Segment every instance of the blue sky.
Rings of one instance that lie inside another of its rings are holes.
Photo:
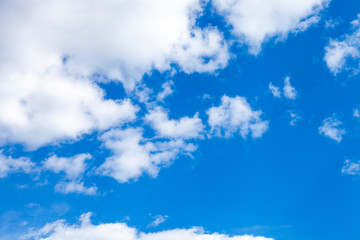
[[[360,2],[353,0],[308,0],[300,2],[293,0],[217,0],[201,1],[193,0],[81,1],[75,2],[9,1],[0,2],[0,52],[0,191],[0,239],[46,239],[50,240],[81,239],[166,240],[186,239],[239,240],[285,240],[360,239],[360,154],[358,145],[360,136],[360,81]]]

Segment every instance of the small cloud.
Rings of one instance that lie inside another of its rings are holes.
[[[206,93],[199,97],[201,100],[202,101],[211,100],[213,97],[209,94]]]
[[[89,195],[96,195],[97,191],[97,187],[96,186],[86,187],[83,182],[73,181],[62,181],[64,182],[59,182],[55,187],[55,191],[61,193],[66,194],[73,193]]]
[[[274,97],[279,98],[281,97],[281,93],[279,89],[279,87],[273,85],[271,81],[269,85],[269,90],[270,90]]]
[[[162,89],[163,89],[159,94],[158,92],[157,98],[156,96],[157,101],[162,102],[166,97],[171,95],[174,92],[173,87],[174,84],[172,80],[168,81],[162,84]]]
[[[353,117],[358,118],[360,118],[360,113],[358,109],[354,109],[353,113]]]
[[[284,94],[285,97],[289,99],[295,100],[297,96],[297,92],[293,86],[292,88],[290,81],[290,77],[287,76],[284,81],[284,85],[285,84],[283,88]]]
[[[335,116],[331,116],[333,117],[329,117],[323,120],[323,122],[322,126],[319,127],[319,133],[324,135],[338,142],[338,143],[342,141],[342,136],[346,133],[345,129],[342,128],[343,123],[337,119],[336,118]]]
[[[153,221],[147,226],[148,228],[155,227],[156,227],[165,222],[168,218],[168,216],[166,215],[158,215],[156,216],[155,216]]]
[[[291,111],[289,111],[289,115],[291,120],[290,119],[290,124],[291,126],[295,126],[297,121],[301,119],[300,115]]]
[[[352,175],[360,175],[360,161],[359,161],[356,163],[349,160],[346,160],[344,163],[344,164],[341,171],[343,174]]]
[[[325,28],[328,29],[333,29],[340,24],[340,21],[339,21],[335,19],[328,19],[330,20],[326,20],[325,23]]]

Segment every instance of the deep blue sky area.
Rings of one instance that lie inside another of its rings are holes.
[[[360,158],[360,117],[354,117],[354,110],[360,107],[360,90],[359,58],[349,59],[349,64],[336,74],[330,70],[324,58],[330,39],[341,41],[357,30],[350,22],[356,19],[360,9],[360,0],[333,0],[319,14],[320,20],[303,31],[287,33],[284,38],[273,36],[263,42],[261,51],[256,55],[248,53],[248,44],[239,42],[231,24],[208,2],[203,15],[198,20],[196,25],[204,28],[210,26],[218,28],[225,40],[231,42],[229,49],[231,57],[225,67],[203,73],[196,72],[188,73],[174,62],[172,70],[151,69],[143,75],[141,82],[155,93],[161,91],[162,84],[171,80],[173,92],[158,104],[168,112],[169,119],[198,116],[204,125],[203,136],[188,140],[198,148],[190,154],[180,154],[159,167],[159,173],[151,176],[145,171],[139,176],[122,183],[111,177],[99,174],[98,168],[112,153],[100,137],[106,130],[90,131],[73,139],[61,139],[29,151],[23,141],[4,141],[2,153],[13,158],[27,157],[39,167],[50,156],[55,155],[69,158],[79,153],[90,153],[92,157],[81,179],[88,186],[97,186],[97,193],[93,195],[74,193],[65,194],[54,190],[54,186],[64,178],[54,172],[38,170],[27,173],[15,171],[0,179],[0,239],[15,239],[33,229],[39,229],[47,223],[62,219],[71,224],[77,224],[80,215],[87,212],[93,212],[92,221],[94,225],[105,223],[124,222],[144,233],[180,228],[188,229],[194,226],[200,226],[210,233],[216,232],[232,236],[247,234],[280,240],[305,240],[360,239],[360,165],[356,166]],[[244,137],[237,132],[227,136],[211,136],[211,125],[206,124],[209,118],[208,109],[219,106],[224,95],[233,98],[237,96],[243,97],[254,111],[262,111],[261,119],[268,122],[268,129],[259,138],[253,138],[250,134]],[[121,128],[142,127],[147,139],[163,139],[149,124],[142,126],[150,104],[130,96],[132,103],[139,107],[136,120],[125,124]],[[111,82],[107,81],[97,84],[103,89],[106,99],[120,100],[131,95],[119,82]],[[333,128],[341,127],[345,130],[340,141],[328,135],[321,133],[319,129],[327,118],[332,118],[342,123]],[[287,76],[296,92],[296,99],[285,98],[283,87]],[[156,216],[167,216],[166,221],[153,227],[148,227]],[[355,168],[350,174],[342,172],[346,160],[350,160]],[[280,88],[281,97],[274,97],[269,87],[270,83]],[[326,28],[326,22],[332,20],[337,24],[332,28]],[[291,125],[291,112],[296,115],[297,120]],[[1,132],[7,130],[0,123]],[[95,82],[99,75],[93,75]],[[358,35],[358,45],[360,49],[360,39]]]

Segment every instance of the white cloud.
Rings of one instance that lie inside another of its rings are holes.
[[[240,42],[243,42],[249,45],[249,51],[254,54],[258,54],[260,52],[262,44],[273,37],[286,38],[289,33],[295,33],[303,31],[313,24],[319,21],[320,18],[319,13],[328,4],[328,0],[248,0],[212,0],[213,3],[218,12],[224,16],[226,20],[232,27],[233,34],[237,36]]]
[[[159,137],[170,138],[184,138],[182,139],[201,138],[204,127],[200,118],[199,118],[197,112],[192,118],[188,117],[183,117],[178,120],[170,120],[167,113],[164,109],[160,107],[156,107],[154,110],[150,110],[148,114],[145,117],[145,122],[149,123],[151,126],[157,133]]]
[[[124,223],[104,223],[96,225],[93,225],[90,220],[91,212],[80,216],[80,224],[76,224],[72,225],[68,224],[63,220],[59,220],[55,222],[46,225],[37,231],[33,231],[21,238],[24,239],[60,240],[74,239],[79,240],[85,239],[98,240],[102,239],[111,240],[187,240],[273,240],[273,239],[248,235],[238,236],[240,235],[230,236],[225,234],[213,233],[206,233],[202,228],[196,227],[188,229],[176,229],[151,233],[146,233],[140,232],[136,229],[128,226]]]
[[[330,71],[335,75],[339,73],[345,69],[351,70],[355,73],[359,72],[360,56],[360,25],[359,21],[360,17],[360,13],[357,19],[352,22],[353,27],[355,31],[350,35],[346,34],[342,36],[338,40],[330,39],[329,44],[325,48],[326,53],[324,57],[324,61],[325,61]],[[356,61],[356,66],[347,66],[347,62],[350,58]]]
[[[263,121],[261,118],[262,111],[253,111],[251,107],[248,103],[245,98],[238,96],[232,98],[225,95],[221,99],[221,105],[217,107],[212,107],[207,110],[208,118],[209,116],[208,123],[211,126],[210,135],[230,137],[237,132],[244,138],[251,132],[252,137],[255,138],[261,137],[263,133],[267,131],[268,127],[268,121]]]
[[[319,133],[324,135],[338,142],[338,143],[342,141],[342,137],[346,132],[342,127],[343,123],[340,121],[334,116],[330,117],[329,117],[323,120],[323,122],[322,126],[319,127]]]
[[[148,228],[155,227],[156,227],[165,222],[168,218],[168,216],[166,215],[158,215],[156,216],[155,216],[153,221],[147,226]]]
[[[86,164],[85,161],[90,159],[93,157],[89,154],[79,154],[72,157],[67,158],[65,157],[58,157],[54,155],[47,159],[43,162],[43,167],[44,169],[52,171],[56,173],[63,172],[66,174],[66,178],[68,179],[72,179],[73,180],[79,178],[84,172],[86,168]]]
[[[134,129],[130,128],[125,130],[113,129],[103,134],[100,139],[104,142],[104,146],[108,149],[112,151],[113,155],[107,158],[105,162],[97,169],[100,174],[112,177],[119,182],[127,182],[131,179],[138,179],[144,172],[153,177],[157,175],[161,166],[166,166],[170,164],[172,160],[176,159],[180,154],[188,154],[196,150],[196,147],[190,143],[186,143],[180,139],[165,141],[152,141],[143,137],[142,129],[138,128]]]
[[[0,114],[0,144],[15,143],[21,143],[31,150],[47,144],[57,142],[66,139],[78,139],[81,134],[89,133],[95,130],[104,130],[110,127],[119,125],[127,121],[133,120],[138,109],[128,100],[121,101],[105,100],[103,91],[96,85],[85,79],[73,77],[68,75],[61,70],[48,69],[43,72],[32,72],[22,73],[22,71],[15,72],[2,68],[0,64],[0,71],[1,75],[0,84],[0,111],[7,114]]]
[[[35,171],[35,163],[30,160],[30,158],[24,157],[17,158],[13,158],[10,156],[6,156],[4,155],[2,150],[0,150],[0,178],[3,178],[8,176],[8,174],[13,173],[21,172],[30,173],[34,171]]]
[[[360,118],[360,113],[358,109],[354,109],[353,113],[353,117],[358,118]]]
[[[67,194],[72,193],[90,195],[95,195],[97,192],[97,188],[96,186],[86,187],[83,182],[76,180],[73,180],[69,181],[62,181],[56,184],[55,187],[55,191],[63,194]]]
[[[81,0],[74,2],[70,0],[58,1],[45,1],[35,0],[30,2],[18,0],[0,0],[0,34],[7,37],[0,39],[0,112],[7,113],[0,116],[0,144],[21,143],[31,150],[49,144],[69,139],[76,140],[82,135],[98,130],[102,131],[134,119],[137,109],[128,100],[116,101],[105,99],[105,94],[95,81],[120,81],[128,91],[133,90],[144,74],[154,69],[161,71],[169,70],[171,63],[178,64],[180,70],[187,73],[198,72],[210,72],[225,67],[229,58],[228,47],[219,31],[211,27],[200,29],[195,26],[195,18],[201,14],[201,5],[199,0],[155,0],[150,2],[146,0],[135,0],[130,2],[125,0],[109,0],[104,2]],[[94,74],[102,76],[94,80]]]
[[[172,62],[177,63],[186,72],[201,71],[199,72],[213,71],[226,65],[228,57],[227,47],[218,31],[212,28],[200,29],[195,27],[195,18],[202,12],[200,0],[176,0],[172,1],[160,0],[149,1],[143,0],[135,0],[130,3],[125,0],[110,0],[100,3],[94,0],[87,1],[85,0],[77,1],[75,5],[71,0],[43,2],[39,0],[29,2],[6,0],[1,3],[1,20],[0,31],[7,36],[6,41],[1,41],[3,59],[7,62],[15,61],[14,54],[26,57],[21,63],[32,66],[45,63],[46,58],[57,58],[68,57],[67,70],[86,76],[96,73],[102,73],[111,79],[123,82],[127,89],[132,89],[136,81],[153,68],[160,70],[166,70]],[[203,62],[202,57],[212,57],[212,62]],[[13,31],[11,26],[18,26],[17,31]],[[36,56],[34,63],[27,62]],[[5,24],[10,22],[12,25]]]
[[[290,124],[291,126],[295,126],[296,122],[302,118],[299,116],[300,115],[291,111],[289,111],[289,115],[291,120],[290,119]]]
[[[55,155],[51,156],[42,163],[42,169],[51,171],[55,173],[59,173],[61,172],[65,173],[64,179],[59,182],[55,185],[55,191],[61,193],[66,194],[73,193],[89,195],[95,195],[97,191],[97,186],[85,187],[82,179],[85,171],[87,167],[86,161],[93,157],[89,154],[78,154],[71,157],[59,157]]]
[[[297,92],[293,86],[292,88],[290,81],[290,77],[286,77],[284,80],[284,88],[283,86],[284,95],[286,98],[294,100],[297,96]]]
[[[162,89],[163,89],[159,94],[158,92],[157,98],[156,96],[157,101],[162,101],[168,96],[172,94],[174,90],[172,89],[174,88],[172,88],[174,84],[173,81],[168,81],[162,84]]]
[[[281,97],[281,93],[279,89],[279,87],[275,86],[270,82],[269,86],[269,90],[270,90],[274,97],[279,98]]]
[[[325,28],[328,29],[333,29],[340,24],[339,20],[335,19],[328,19],[330,20],[326,20],[325,23]]]
[[[360,175],[360,161],[359,161],[356,163],[349,160],[346,160],[344,163],[344,164],[341,171],[343,174],[354,175]]]

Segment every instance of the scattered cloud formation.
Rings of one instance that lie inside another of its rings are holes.
[[[208,123],[211,128],[210,135],[214,135],[220,137],[229,137],[238,132],[244,139],[251,131],[251,136],[254,138],[262,137],[263,133],[267,131],[268,127],[268,122],[261,119],[262,111],[253,111],[251,107],[245,98],[238,96],[232,98],[225,95],[221,99],[221,104],[217,107],[212,107],[207,110],[208,119]]]
[[[33,172],[35,169],[35,163],[30,160],[30,158],[25,157],[15,158],[10,157],[12,156],[7,156],[2,152],[4,151],[0,150],[0,178],[3,178],[8,176],[9,175],[7,174],[20,172],[29,173]]]
[[[291,78],[287,76],[284,80],[284,85],[283,90],[284,96],[288,99],[295,100],[297,97],[297,92],[293,86],[291,86],[290,79]]]
[[[168,218],[168,216],[166,215],[158,215],[156,216],[155,216],[153,221],[147,226],[148,228],[155,227],[156,227],[165,222]]]
[[[197,112],[192,118],[188,117],[183,117],[178,120],[169,120],[168,113],[164,109],[160,107],[156,107],[154,110],[150,110],[148,114],[145,117],[145,121],[155,130],[159,137],[166,138],[179,138],[186,139],[201,138],[204,127],[200,118],[199,118]]]
[[[342,141],[343,136],[346,132],[344,128],[343,127],[343,123],[340,121],[334,116],[330,117],[329,117],[323,120],[323,124],[319,127],[319,133],[332,139],[338,142],[338,143]]]
[[[288,112],[291,120],[290,119],[290,124],[291,126],[295,126],[298,120],[302,119],[301,118],[299,114],[292,111],[290,111]]]
[[[223,15],[228,24],[232,26],[232,33],[237,36],[239,41],[246,43],[249,47],[250,54],[258,54],[261,50],[262,44],[272,38],[282,39],[286,38],[289,33],[294,33],[301,32],[320,20],[319,12],[323,9],[328,6],[329,0],[305,0],[301,1],[293,0],[274,0],[270,1],[266,0],[212,0],[213,4],[219,13]]]
[[[360,14],[358,14],[358,18],[351,22],[353,29],[353,33],[349,35],[345,34],[338,39],[330,39],[329,44],[325,48],[326,54],[325,52],[324,61],[326,62],[327,66],[331,72],[335,75],[339,73],[345,69],[351,71],[356,74],[357,74],[359,70],[360,61]],[[350,60],[354,60],[351,64],[347,64]]]
[[[274,97],[279,98],[281,98],[281,90],[280,92],[279,87],[275,86],[270,82],[269,86],[269,90],[270,90]]]
[[[202,228],[196,227],[188,229],[176,229],[151,233],[140,232],[136,229],[128,226],[124,223],[104,223],[97,225],[93,225],[90,220],[91,213],[81,215],[80,220],[80,224],[76,224],[72,225],[68,224],[63,220],[59,220],[48,224],[38,230],[34,230],[22,237],[23,240],[32,239],[39,240],[37,239],[48,240],[64,240],[71,239],[82,240],[84,239],[101,240],[105,239],[110,240],[175,240],[181,239],[192,240],[201,240],[199,239],[208,240],[274,240],[270,238],[257,237],[249,235],[237,236],[232,237],[224,234],[214,233],[206,233]]]
[[[341,171],[343,174],[354,175],[360,175],[360,161],[356,162],[352,162],[351,160],[346,160],[344,163],[344,164]]]
[[[55,191],[65,194],[73,193],[89,195],[95,195],[97,191],[97,187],[95,186],[89,187],[85,187],[82,178],[87,166],[86,161],[93,157],[89,154],[79,154],[72,157],[58,157],[54,155],[45,160],[42,165],[43,170],[47,170],[51,171],[55,173],[59,173],[61,172],[65,173],[65,178],[55,185]]]
[[[295,88],[291,85],[289,76],[286,76],[284,80],[283,94],[285,98],[289,99],[294,100],[297,98],[297,92]],[[282,94],[281,90],[280,92],[280,87],[273,85],[272,82],[270,82],[269,87],[269,89],[274,97],[277,98],[281,98]]]
[[[119,182],[127,182],[131,179],[137,180],[144,172],[153,177],[156,177],[161,166],[167,166],[180,155],[185,154],[189,154],[196,150],[196,146],[181,139],[163,140],[154,140],[143,138],[143,130],[140,128],[129,128],[124,130],[118,129],[112,129],[102,135],[100,140],[104,142],[104,147],[110,150],[113,154],[112,156],[108,157],[104,163],[97,169],[100,174],[112,177]]]

